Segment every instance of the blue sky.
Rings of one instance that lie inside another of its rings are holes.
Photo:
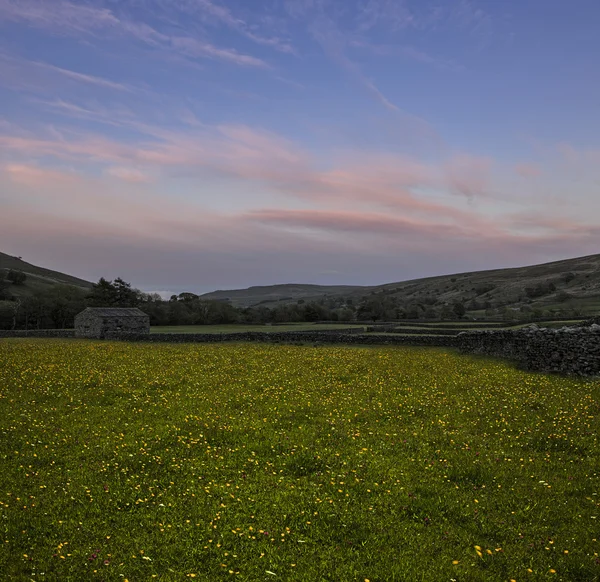
[[[600,4],[593,1],[371,0],[0,0],[0,250],[92,280],[121,276],[147,291],[202,291],[271,283],[374,284],[437,274],[526,264],[594,253],[599,249],[600,175],[600,75],[598,71]]]

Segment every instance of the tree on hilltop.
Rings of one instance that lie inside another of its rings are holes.
[[[139,305],[140,301],[140,293],[137,289],[133,289],[130,283],[128,283],[121,278],[117,278],[113,281],[109,281],[102,277],[98,282],[92,286],[92,290],[88,298],[90,305],[96,307],[135,307]]]

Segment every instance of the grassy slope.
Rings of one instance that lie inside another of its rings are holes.
[[[231,298],[233,304],[248,305],[264,302],[267,307],[274,307],[278,302],[319,299],[325,295],[350,297],[357,301],[372,293],[384,293],[398,298],[401,302],[418,303],[428,296],[436,298],[442,303],[464,302],[473,299],[482,302],[488,301],[519,305],[518,297],[525,298],[525,288],[551,281],[558,287],[556,293],[535,300],[534,305],[544,308],[580,306],[587,313],[600,311],[600,254],[531,266],[447,275],[387,284],[371,287],[357,287],[353,288],[292,285],[282,285],[251,288],[247,290],[220,291],[204,296],[208,298]],[[562,303],[557,303],[556,294],[564,290],[575,298]],[[576,278],[567,283],[562,278],[563,274],[575,272]],[[495,288],[486,293],[477,291],[487,285]]]
[[[526,288],[553,281],[557,289],[555,293],[535,300],[542,307],[558,307],[580,302],[590,312],[600,307],[600,255],[593,255],[544,264],[515,268],[491,270],[449,275],[388,284],[373,288],[375,292],[384,292],[404,300],[417,302],[428,295],[439,298],[442,302],[468,301],[474,299],[479,301],[504,302],[516,304],[520,295],[524,299]],[[555,295],[562,290],[574,296],[574,300],[563,303],[557,303]],[[562,277],[567,273],[575,273],[575,278],[567,284]],[[483,294],[478,291],[486,285],[495,288]]]
[[[310,348],[256,345],[145,345],[74,341],[0,340],[0,570],[6,580],[112,581],[117,580],[243,580],[415,582],[421,581],[506,582],[510,580],[599,580],[599,519],[600,416],[599,383],[523,373],[505,363],[425,349]]]
[[[220,290],[205,294],[201,297],[212,300],[229,300],[234,306],[246,307],[263,303],[272,306],[280,302],[302,299],[320,298],[326,295],[349,295],[355,291],[368,288],[357,286],[327,286],[303,284],[283,284],[267,286],[256,286],[240,290]]]
[[[69,285],[85,289],[90,289],[92,285],[91,283],[73,276],[32,265],[18,258],[0,252],[0,274],[4,275],[11,270],[20,271],[27,274],[27,279],[24,284],[19,286],[11,285],[8,290],[14,295],[19,296],[31,294],[35,290],[41,290],[49,288],[58,284]]]
[[[552,281],[557,287],[556,292],[535,300],[532,306],[545,309],[573,307],[581,308],[584,313],[600,313],[600,254],[538,265],[516,268],[474,272],[426,278],[371,287],[349,286],[328,286],[293,284],[253,287],[242,290],[217,291],[203,295],[205,299],[229,300],[235,306],[264,305],[271,308],[278,304],[303,299],[309,301],[329,296],[350,297],[356,302],[372,293],[382,293],[396,298],[402,303],[418,303],[429,297],[436,298],[441,303],[467,302],[473,299],[516,306],[520,306],[519,297],[524,298],[526,287],[534,287],[538,284]],[[9,255],[0,252],[0,272],[5,273],[12,269],[26,272],[29,278],[23,286],[11,286],[10,291],[15,295],[23,295],[58,284],[67,284],[89,289],[92,284],[72,276],[32,265]],[[574,297],[559,304],[556,295],[563,290]],[[570,272],[576,275],[572,281],[564,282],[563,275]],[[495,287],[486,293],[478,292],[485,285]]]

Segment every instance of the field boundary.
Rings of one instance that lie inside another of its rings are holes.
[[[567,375],[592,376],[600,375],[600,325],[594,324],[588,327],[551,329],[532,327],[515,330],[495,330],[462,332],[457,335],[387,335],[348,333],[343,330],[322,332],[243,332],[224,334],[180,334],[172,333],[140,335],[136,334],[108,335],[106,339],[113,340],[152,343],[206,343],[229,342],[256,342],[324,345],[329,344],[354,345],[413,346],[456,348],[465,353],[495,356],[515,361],[527,370],[545,372],[554,372]],[[0,331],[0,337],[24,337],[67,338],[74,337],[74,330],[37,330],[26,332],[12,332]]]

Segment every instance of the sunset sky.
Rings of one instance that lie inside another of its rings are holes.
[[[600,252],[600,2],[594,0],[105,0],[0,0],[0,251],[90,280],[120,276],[145,291],[198,292],[278,283],[375,284],[446,273],[529,264]]]

